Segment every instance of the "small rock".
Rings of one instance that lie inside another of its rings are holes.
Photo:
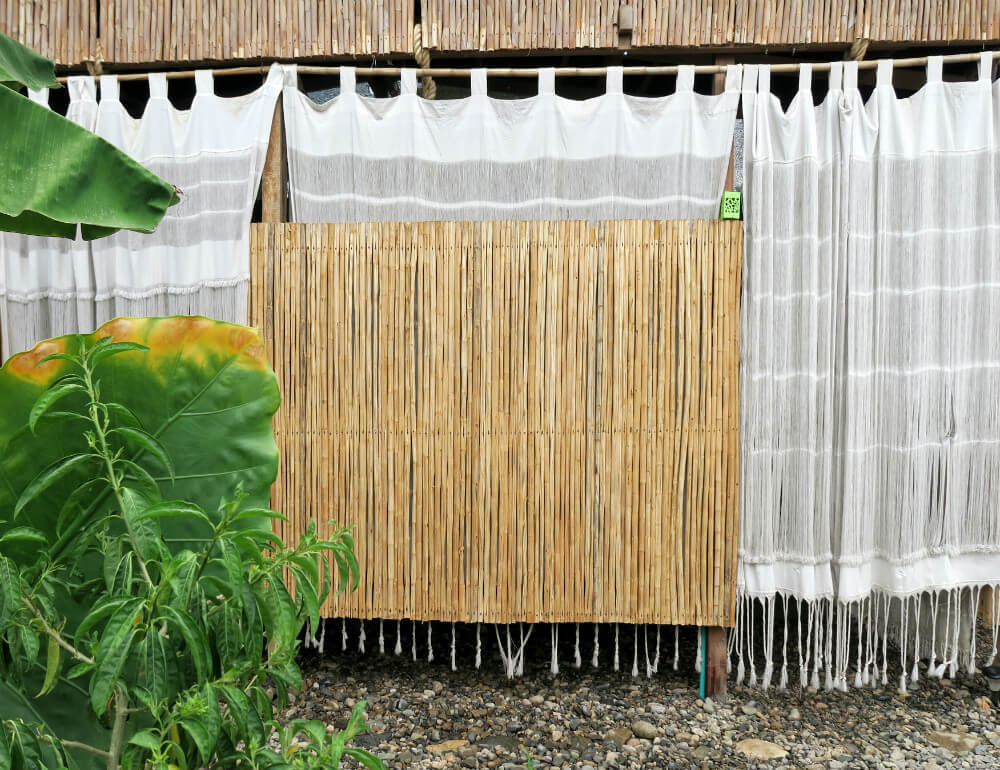
[[[709,713],[713,713],[717,710],[715,704],[711,698],[706,698],[702,705],[705,712]]]
[[[754,715],[758,713],[755,703],[751,701],[741,706],[741,710],[743,714],[750,716]]]
[[[788,716],[789,720],[794,721],[800,721],[801,717],[800,713],[798,709],[793,707],[790,711]]]
[[[926,737],[931,742],[954,753],[962,754],[972,751],[980,742],[980,737],[961,732],[943,731],[930,732]]]
[[[977,708],[982,711],[987,712],[992,711],[992,705],[989,697],[985,696],[981,696],[976,698],[974,702]]]
[[[745,756],[750,759],[759,760],[781,759],[787,756],[787,751],[776,744],[770,742],[757,739],[746,739],[737,743],[735,747],[737,752]]]
[[[434,753],[444,753],[454,751],[467,745],[467,741],[463,740],[449,740],[441,743],[429,745],[427,747],[427,751]]]
[[[649,722],[644,720],[635,720],[631,726],[632,731],[636,737],[649,740],[654,739],[658,734],[657,728]]]
[[[529,698],[529,702],[533,705],[537,706],[541,705],[545,700],[545,696],[535,694]]]
[[[629,739],[633,737],[633,733],[630,729],[623,727],[616,727],[608,731],[605,736],[606,740],[613,741],[617,746],[621,747],[625,745]]]
[[[647,710],[651,713],[659,715],[662,715],[666,713],[667,709],[663,704],[653,702],[647,705]]]

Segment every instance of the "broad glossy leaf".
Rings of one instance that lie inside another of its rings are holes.
[[[125,636],[116,648],[112,649],[98,664],[91,683],[91,706],[98,715],[102,715],[109,707],[110,700],[137,632],[133,627]]]
[[[123,602],[115,609],[103,631],[94,657],[99,666],[103,666],[103,661],[107,658],[114,655],[135,625],[141,614],[143,599],[135,598]]]
[[[29,664],[33,663],[37,659],[40,649],[40,642],[38,634],[28,626],[23,625],[18,627],[19,634],[24,656]]]
[[[74,394],[86,394],[85,388],[81,385],[71,382],[55,386],[43,392],[33,406],[29,416],[29,428],[33,432],[38,421],[51,407],[61,399]]]
[[[211,663],[210,652],[207,640],[199,626],[187,612],[168,605],[163,608],[163,615],[168,623],[168,627],[176,631],[183,639],[187,646],[186,651],[192,658],[199,678],[207,679],[211,674]]]
[[[108,235],[122,228],[148,233],[153,231],[169,207],[179,200],[174,188],[107,141],[51,110],[8,88],[0,88],[0,115],[4,115],[4,130],[0,132],[0,157],[4,171],[0,181],[0,230],[39,235],[74,238],[80,222],[83,238],[88,240]],[[3,66],[0,62],[0,79],[4,78]]]
[[[136,733],[130,737],[128,743],[135,745],[154,751],[158,750],[161,746],[161,742],[157,733],[151,729],[147,728]]]
[[[131,444],[149,453],[156,458],[165,469],[172,480],[174,476],[173,465],[165,450],[157,440],[144,431],[129,427],[119,427],[111,431]]]
[[[161,551],[162,545],[162,533],[155,519],[142,516],[147,507],[147,503],[141,495],[131,488],[126,488],[121,491],[124,504],[124,511],[135,547],[140,557],[147,562],[160,559],[163,555]]]
[[[140,683],[149,692],[153,700],[158,700],[166,698],[168,692],[167,671],[167,658],[164,640],[157,627],[151,626],[147,631],[139,649]]]
[[[187,519],[200,522],[206,525],[210,528],[214,527],[213,522],[199,506],[183,501],[165,501],[149,506],[139,514],[139,518],[160,518],[164,517],[180,519]]]
[[[0,84],[15,88],[23,85],[36,90],[61,87],[55,77],[55,63],[5,34],[0,33]]]
[[[370,752],[354,747],[348,747],[344,749],[344,754],[353,758],[361,765],[369,770],[385,770],[385,766],[382,760],[378,757]]]
[[[114,342],[112,337],[107,337],[107,343],[93,349],[89,359],[91,367],[95,367],[104,359],[117,354],[128,352],[148,352],[149,348],[147,346],[134,342]]]
[[[88,454],[76,454],[65,458],[49,466],[33,479],[31,483],[26,487],[15,505],[14,512],[15,518],[31,503],[50,487],[56,484],[75,471],[79,471],[84,464],[93,463],[94,458]]]
[[[40,544],[46,544],[49,540],[43,533],[32,527],[20,526],[9,530],[0,536],[0,543],[16,541],[25,542],[34,542]]]
[[[0,556],[0,601],[0,627],[4,624],[9,617],[20,608],[22,601],[21,581],[19,572],[14,564],[10,559]]]
[[[182,729],[191,737],[197,748],[200,758],[203,763],[208,761],[214,747],[214,743],[207,727],[199,720],[192,718],[179,721]]]

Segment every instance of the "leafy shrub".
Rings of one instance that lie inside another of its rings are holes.
[[[357,584],[358,569],[349,528],[336,528],[324,539],[311,524],[296,547],[286,547],[270,525],[285,518],[265,505],[278,456],[270,423],[278,402],[276,382],[255,331],[200,318],[119,319],[93,335],[61,337],[13,359],[0,371],[0,447],[0,697],[0,768],[330,768],[349,755],[368,768],[382,767],[377,757],[346,743],[366,727],[361,703],[344,731],[329,736],[323,723],[299,720],[283,727],[274,720],[273,702],[283,708],[289,691],[302,686],[296,659],[297,638],[307,618],[318,624],[320,608],[336,581],[338,591]]]

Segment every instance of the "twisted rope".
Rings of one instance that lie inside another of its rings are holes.
[[[414,44],[414,55],[419,68],[425,69],[430,67],[430,57],[429,53],[422,43],[422,30],[420,24],[415,24],[413,32]],[[431,76],[423,76],[421,80],[423,87],[423,97],[429,100],[436,99],[436,84]]]

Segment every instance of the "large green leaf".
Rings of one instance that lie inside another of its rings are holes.
[[[79,222],[83,239],[90,240],[109,235],[122,228],[149,233],[157,226],[169,207],[180,200],[173,187],[105,140],[60,115],[8,88],[0,88],[0,115],[4,116],[4,127],[0,134],[0,230],[36,235],[75,238]]]
[[[75,238],[78,223],[84,240],[107,236],[121,229],[152,233],[169,207],[179,201],[175,188],[102,138],[13,90],[22,84],[35,89],[59,86],[54,76],[54,64],[0,32],[0,113],[3,117],[0,144],[0,230],[36,235]]]
[[[138,466],[148,469],[158,486],[160,499],[190,501],[215,522],[221,496],[232,497],[239,485],[248,496],[243,505],[266,509],[271,485],[277,474],[278,455],[271,422],[279,402],[276,378],[265,360],[264,346],[256,330],[197,317],[116,319],[90,335],[72,335],[42,342],[31,351],[12,357],[0,371],[0,537],[17,527],[29,527],[49,537],[45,544],[15,536],[2,544],[3,555],[24,566],[38,560],[39,549],[68,554],[85,519],[99,517],[112,503],[100,484],[84,503],[84,513],[71,516],[57,533],[56,523],[65,500],[88,479],[86,464],[72,468],[45,487],[25,505],[15,523],[14,506],[41,471],[64,457],[88,451],[79,420],[56,419],[50,414],[37,422],[34,433],[28,427],[30,411],[45,388],[71,372],[71,363],[60,359],[41,361],[52,354],[78,351],[81,345],[111,336],[117,341],[139,343],[150,350],[131,350],[104,358],[95,366],[103,399],[124,406],[111,414],[116,425],[132,424],[121,415],[130,411],[174,463],[174,480],[158,458],[137,442],[120,440]],[[30,718],[59,726],[56,732],[87,743],[106,746],[108,733],[95,720],[79,716],[89,712],[88,700],[75,689],[58,686],[50,693],[30,702],[14,697],[15,691],[0,681],[0,714],[32,712]],[[167,538],[205,537],[205,521],[152,517],[148,520],[162,522]],[[72,638],[90,607],[76,607],[64,596],[58,605],[69,616],[65,632]],[[44,663],[27,686],[32,694],[44,689]],[[104,575],[103,559],[86,565],[85,579]],[[97,767],[94,757],[79,753],[74,757],[81,767]],[[74,680],[86,691],[89,675]],[[262,526],[261,518],[247,524]]]
[[[36,90],[48,87],[57,89],[59,85],[55,77],[54,62],[44,57],[4,34],[0,32],[0,85],[13,88],[23,85]]]
[[[0,370],[0,499],[0,535],[13,525],[13,506],[43,468],[87,449],[78,421],[40,420],[34,433],[27,429],[28,417],[37,398],[51,383],[72,371],[71,364],[62,360],[39,361],[54,353],[75,352],[83,342],[111,336],[117,341],[138,342],[150,348],[149,352],[129,351],[101,360],[95,371],[101,381],[102,399],[125,405],[174,463],[174,480],[156,457],[132,442],[126,444],[139,465],[149,470],[159,487],[162,499],[190,501],[214,517],[222,495],[232,495],[239,484],[248,496],[244,507],[267,507],[270,487],[277,474],[278,456],[271,423],[280,400],[276,379],[266,360],[262,340],[254,329],[198,317],[165,318],[115,319],[90,335],[71,335],[39,343],[33,350],[14,356]],[[83,470],[71,469],[31,500],[21,512],[16,524],[52,534],[63,502],[78,485],[89,478]],[[70,523],[57,546],[62,548],[77,535]],[[26,549],[24,556],[33,557],[35,549]],[[167,532],[168,537],[184,533]]]

